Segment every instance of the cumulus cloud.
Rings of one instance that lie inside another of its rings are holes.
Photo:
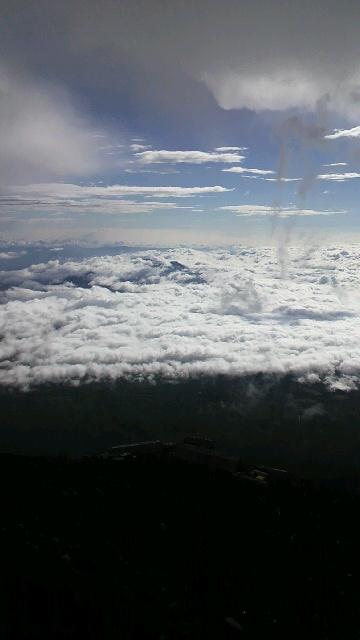
[[[195,150],[187,151],[154,150],[135,153],[136,157],[140,162],[145,164],[158,163],[186,163],[193,164],[216,163],[232,163],[241,162],[244,160],[245,156],[235,153],[204,152]]]
[[[297,110],[308,112],[318,112],[326,105],[326,109],[350,120],[358,120],[360,116],[360,73],[356,70],[351,76],[348,72],[341,78],[337,78],[335,74],[329,69],[321,75],[315,68],[308,65],[300,66],[299,62],[289,57],[280,61],[271,58],[263,61],[249,71],[239,62],[238,68],[221,71],[208,71],[201,74],[200,78],[213,94],[220,107],[226,110],[246,108],[256,112]],[[359,137],[360,126],[349,130],[335,130],[333,134],[325,135],[325,139],[335,139],[345,137]]]
[[[264,216],[272,216],[286,218],[294,216],[328,216],[345,213],[345,211],[337,211],[305,209],[293,207],[285,207],[280,209],[273,206],[265,205],[247,205],[234,205],[220,207],[221,210],[231,211],[232,212],[239,216],[253,217]]]
[[[301,77],[298,71],[283,73],[274,72],[262,75],[258,73],[247,75],[240,72],[229,72],[224,74],[214,73],[204,73],[202,79],[212,92],[222,109],[247,108],[255,111],[270,110],[284,110],[298,107],[307,110],[315,110],[317,102],[326,91],[326,87],[318,88],[315,80],[308,77]]]
[[[346,248],[332,247],[314,250],[310,258],[308,251],[292,248],[287,271],[282,278],[275,248],[239,248],[200,251],[191,249],[150,250],[69,261],[54,260],[19,270],[1,272],[1,301],[0,384],[24,386],[46,382],[67,382],[161,375],[170,378],[219,373],[239,375],[261,372],[292,373],[302,380],[317,381],[321,375],[331,385],[337,377],[345,389],[358,378],[360,367],[360,345],[359,247],[355,245]]]

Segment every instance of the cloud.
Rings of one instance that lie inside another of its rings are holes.
[[[346,162],[338,162],[334,163],[330,163],[322,165],[325,167],[335,167],[342,166],[346,166],[349,164]]]
[[[320,180],[342,182],[354,179],[360,178],[360,173],[354,172],[346,172],[344,173],[337,173],[319,174],[316,178]]]
[[[229,147],[223,146],[225,147],[217,147],[216,146],[215,151],[220,152],[226,152],[239,151],[243,151],[247,150],[247,147],[228,146]]]
[[[266,170],[254,168],[240,167],[230,167],[232,168],[222,169],[223,172],[228,172],[232,173],[245,174],[266,175],[275,174],[275,171],[271,170]]]
[[[151,146],[152,145],[147,145],[136,143],[134,143],[130,145],[130,149],[134,152],[139,152],[150,148]]]
[[[350,129],[345,129],[341,130],[339,129],[335,129],[333,133],[328,135],[324,136],[325,138],[330,140],[344,138],[359,138],[360,136],[360,126],[357,126]]]
[[[280,182],[284,183],[301,181],[303,179],[301,178],[292,178],[279,177],[275,178],[265,178],[266,181],[275,182]]]
[[[94,197],[108,197],[136,195],[163,197],[187,197],[197,195],[204,195],[216,193],[221,193],[234,190],[217,185],[205,187],[159,186],[137,185],[109,185],[107,186],[81,185],[62,183],[41,183],[19,186],[15,186],[7,188],[7,194],[10,194],[25,197],[29,196],[34,197],[65,198],[74,198],[87,196]]]
[[[73,38],[75,50],[89,54],[105,47],[112,59],[120,59],[124,51],[144,68],[176,79],[177,94],[173,98],[179,100],[187,76],[191,76],[206,85],[223,109],[245,108],[257,111],[294,109],[316,110],[320,102],[326,100],[328,108],[350,118],[360,114],[360,76],[354,61],[359,58],[360,50],[357,27],[360,17],[360,11],[356,1],[350,0],[344,9],[333,1],[319,0],[312,2],[284,4],[283,0],[275,0],[267,7],[259,0],[244,0],[240,3],[233,0],[226,0],[221,6],[214,0],[201,0],[190,8],[179,2],[174,2],[164,11],[162,2],[154,2],[151,10],[138,0],[124,0],[118,8],[111,2],[104,2],[100,10],[93,4],[93,11],[77,10],[77,20],[72,33],[82,37]],[[166,84],[164,95],[169,91]]]
[[[5,184],[29,180],[49,178],[59,179],[67,175],[82,176],[98,170],[103,164],[94,141],[93,126],[87,117],[76,108],[67,92],[56,86],[13,71],[6,71],[0,66],[0,184]]]
[[[206,152],[193,150],[189,151],[152,150],[136,153],[136,157],[140,162],[145,164],[158,163],[186,163],[193,164],[216,163],[232,163],[241,162],[244,160],[245,156],[235,153],[224,153]]]
[[[180,207],[174,203],[158,201],[128,200],[128,196],[143,198],[186,198],[226,193],[233,190],[218,185],[205,187],[155,186],[116,185],[106,186],[90,186],[60,183],[45,183],[41,184],[20,185],[4,188],[0,197],[0,207],[8,211],[25,209],[57,211],[66,209],[80,212],[127,213],[136,213],[149,212],[161,208],[187,208]]]
[[[124,252],[117,255],[62,261],[56,259],[17,270],[3,271],[0,275],[1,289],[2,339],[0,343],[0,384],[22,386],[47,382],[69,382],[134,377],[140,379],[159,375],[169,378],[218,374],[241,375],[262,372],[283,374],[290,373],[309,381],[324,378],[331,387],[337,378],[345,389],[359,379],[360,346],[359,246],[315,248],[310,257],[308,250],[292,247],[286,274],[282,278],[275,248],[240,248],[205,250],[183,249]]]
[[[245,108],[257,111],[295,109],[315,110],[325,100],[329,109],[353,120],[360,116],[360,75],[356,63],[360,54],[358,31],[360,8],[356,0],[348,0],[344,8],[334,0],[320,0],[286,3],[282,0],[274,0],[265,6],[263,0],[224,0],[222,4],[215,0],[199,0],[191,6],[178,0],[164,4],[163,0],[153,0],[151,6],[143,0],[104,0],[101,5],[95,0],[66,0],[54,8],[53,3],[39,0],[37,11],[30,11],[26,0],[16,0],[16,11],[12,3],[5,0],[2,45],[8,56],[20,59],[37,70],[45,59],[60,73],[70,76],[73,83],[104,92],[122,85],[121,80],[130,78],[143,105],[155,85],[156,99],[164,108],[171,102],[179,109],[192,109],[195,100],[196,81],[205,84],[223,109]],[[199,110],[203,102],[199,99]]]
[[[0,260],[10,260],[15,259],[26,254],[26,251],[11,251],[3,252],[5,251],[0,251]]]
[[[285,218],[295,216],[328,216],[345,213],[345,211],[338,211],[303,209],[292,207],[278,209],[273,206],[263,205],[237,205],[233,206],[226,206],[220,207],[221,210],[230,211],[239,216],[253,217],[264,216],[271,216]]]
[[[160,169],[156,168],[146,168],[148,169],[136,167],[134,170],[134,168],[130,169],[128,168],[124,169],[124,173],[133,174],[139,174],[137,175],[145,174],[168,175],[172,175],[181,173],[180,172],[180,171],[172,167],[164,168]]]
[[[326,92],[325,88],[319,90],[315,81],[307,77],[301,77],[298,72],[281,73],[275,72],[262,75],[258,73],[247,75],[240,72],[228,72],[223,74],[207,72],[203,74],[202,79],[211,91],[221,107],[225,110],[247,108],[255,111],[270,110],[275,111],[296,108],[312,111],[316,109],[316,105],[321,96]]]

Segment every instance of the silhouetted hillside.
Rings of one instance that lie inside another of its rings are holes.
[[[264,486],[243,482],[229,473],[164,457],[142,455],[118,461],[95,459],[69,462],[61,459],[2,456],[0,465],[2,514],[0,532],[1,580],[1,607],[0,626],[2,638],[163,638],[310,638],[323,639],[358,638],[360,619],[359,497],[337,490],[320,489],[311,484],[297,481]]]
[[[174,383],[159,379],[155,383],[122,381],[111,383],[81,385],[77,387],[58,385],[42,385],[28,392],[0,389],[1,410],[0,451],[31,454],[76,456],[100,451],[112,445],[147,439],[176,440],[196,432],[216,440],[219,450],[240,455],[249,462],[285,466],[306,475],[324,475],[339,476],[357,473],[360,451],[359,391],[331,391],[321,384],[300,384],[290,376],[282,377],[260,375],[251,377],[233,378],[227,376],[201,377]]]

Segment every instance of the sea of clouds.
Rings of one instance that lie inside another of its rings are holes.
[[[301,382],[323,381],[330,388],[351,389],[357,386],[360,370],[360,245],[346,247],[258,248],[195,249],[187,248],[135,250],[131,252],[75,259],[61,258],[61,248],[52,260],[11,270],[11,254],[0,274],[0,384],[23,388],[47,382],[78,382],[113,379],[121,377],[182,379],[189,376],[227,374],[236,376],[258,373],[294,374]]]

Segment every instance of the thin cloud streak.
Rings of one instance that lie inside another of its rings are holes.
[[[277,173],[273,170],[267,170],[255,168],[239,167],[230,167],[232,168],[226,168],[221,170],[224,172],[234,173],[241,174],[246,174],[265,175],[269,175]]]
[[[139,162],[144,164],[159,163],[182,163],[195,164],[218,163],[231,163],[242,162],[245,158],[245,156],[235,153],[220,153],[199,151],[195,150],[185,151],[153,150],[136,153],[135,155]]]
[[[238,205],[232,206],[224,206],[219,208],[222,210],[234,212],[237,216],[255,217],[262,216],[280,218],[296,217],[297,216],[301,217],[312,216],[329,216],[347,213],[344,211],[339,211],[304,209],[294,207],[282,208],[278,210],[274,210],[274,207],[266,205]]]
[[[339,182],[343,182],[354,179],[360,178],[360,173],[354,172],[347,172],[343,173],[337,173],[319,174],[317,177],[318,180],[333,181]]]

